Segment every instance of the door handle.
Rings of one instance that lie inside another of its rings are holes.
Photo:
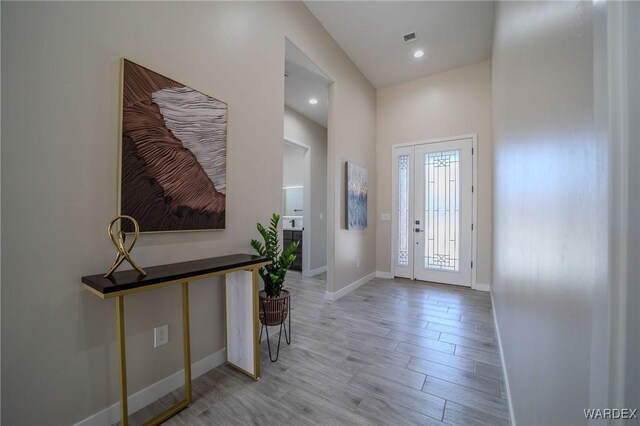
[[[425,232],[419,228],[415,228],[415,232],[417,233],[421,232]]]

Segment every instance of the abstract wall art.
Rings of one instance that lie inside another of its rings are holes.
[[[120,177],[120,214],[131,216],[139,222],[140,232],[152,232],[225,229],[227,104],[123,58],[122,69],[122,97]],[[128,222],[122,224],[125,231],[132,232],[131,226]]]
[[[351,162],[346,162],[346,229],[365,229],[367,226],[367,201],[368,179],[368,172],[366,168],[357,165]]]

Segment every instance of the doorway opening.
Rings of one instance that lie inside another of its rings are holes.
[[[393,207],[392,222],[393,226],[392,275],[416,280],[475,287],[476,277],[476,241],[477,193],[476,189],[477,159],[476,135],[462,136],[393,146],[392,163],[393,172],[392,185]]]
[[[324,72],[292,43],[286,39],[285,44],[285,76],[283,158],[283,230],[282,239],[284,247],[294,240],[300,242],[296,260],[291,267],[306,277],[316,276],[323,277],[327,270],[328,253],[327,200],[328,193],[327,174],[329,86],[331,82]]]
[[[305,263],[305,276],[309,276],[309,265],[311,241],[309,235],[310,213],[310,148],[300,143],[284,138],[283,173],[283,248],[295,241],[299,242],[296,258],[290,269],[303,272],[303,260],[308,259]],[[306,239],[305,236],[305,222],[307,226]]]

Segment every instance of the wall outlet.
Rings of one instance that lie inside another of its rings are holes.
[[[161,326],[154,328],[154,348],[167,344],[169,340],[168,333],[168,324],[166,324]]]

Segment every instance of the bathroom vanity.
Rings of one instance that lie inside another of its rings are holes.
[[[299,241],[299,245],[295,253],[296,255],[296,259],[292,265],[290,269],[293,270],[302,271],[302,266],[303,228],[301,227],[299,228],[287,228],[283,229],[283,248],[286,247],[294,241]]]

